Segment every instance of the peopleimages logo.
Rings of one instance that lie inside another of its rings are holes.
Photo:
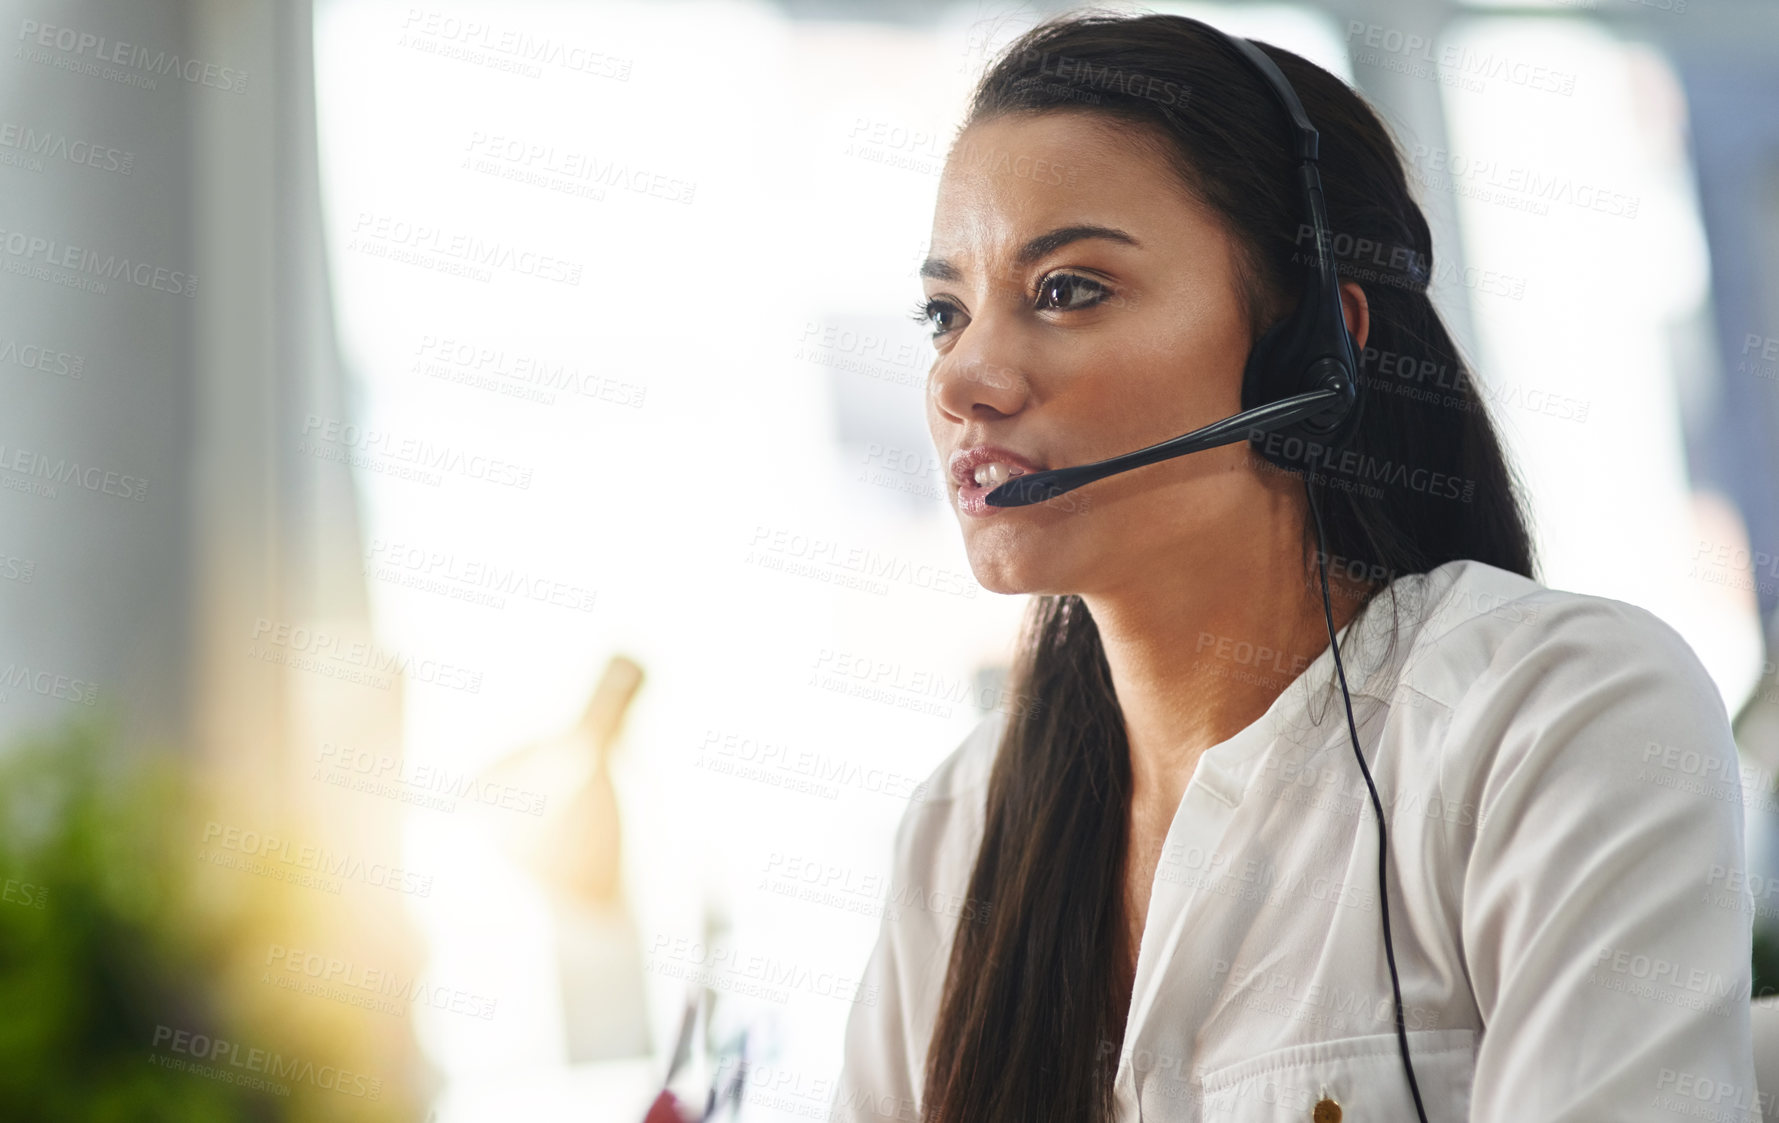
[[[123,500],[140,501],[145,499],[148,481],[144,478],[61,456],[52,459],[50,455],[11,445],[0,439],[0,474],[25,484],[42,478],[48,484],[72,484],[87,490],[111,495]],[[47,494],[54,498],[54,487],[44,487]]]
[[[409,7],[400,27],[403,33],[400,45],[474,63],[484,63],[529,77],[542,77],[542,65],[551,65],[573,72],[628,82],[634,59],[605,53],[550,35],[539,36],[516,27],[502,27],[476,20],[466,20],[445,12]]]
[[[17,39],[19,56],[38,62],[52,61],[46,51],[55,50],[82,62],[65,68],[90,71],[91,63],[107,63],[146,75],[173,76],[193,85],[199,85],[237,94],[245,93],[249,81],[246,71],[121,41],[70,28],[44,24],[25,18],[20,23]],[[153,88],[153,81],[139,79],[129,83]]]
[[[35,233],[13,229],[0,229],[0,251],[21,269],[62,269],[74,274],[74,279],[90,283],[96,292],[104,292],[105,281],[125,281],[138,287],[188,297],[195,297],[198,285],[196,275],[113,253],[103,253]],[[42,279],[55,279],[53,273]]]
[[[1378,498],[1384,493],[1373,484],[1380,482],[1437,497],[1473,502],[1475,481],[1426,468],[1374,457],[1351,449],[1341,450],[1297,437],[1251,429],[1249,435],[1250,442],[1270,456],[1279,455],[1304,466],[1316,482]]]
[[[484,1020],[494,1019],[497,999],[382,968],[373,968],[339,957],[270,943],[260,981],[288,990],[338,1001],[361,1008],[396,1014],[420,1006],[462,1014]]]
[[[293,881],[294,871],[305,871],[323,877],[358,880],[367,885],[429,898],[433,888],[433,877],[382,862],[367,862],[358,856],[210,820],[205,824],[198,858],[218,865]],[[338,889],[323,884],[318,887],[337,893]]]
[[[10,163],[41,172],[43,159],[59,160],[79,166],[126,175],[134,169],[135,153],[81,139],[73,139],[52,129],[42,131],[15,121],[0,120],[0,150],[0,163]]]
[[[488,240],[464,231],[454,231],[389,215],[360,211],[348,231],[347,249],[360,249],[373,256],[437,268],[442,262],[454,267],[446,272],[462,272],[479,280],[490,280],[493,269],[579,287],[584,267],[582,263],[496,240]]]
[[[179,1056],[150,1055],[150,1064],[189,1071],[233,1083],[266,1085],[254,1079],[261,1076],[311,1085],[318,1088],[369,1100],[379,1099],[384,1081],[334,1065],[317,1066],[311,1061],[289,1057],[272,1050],[244,1047],[235,1041],[157,1024],[153,1037],[153,1047]],[[280,1095],[289,1095],[288,1087],[273,1086],[269,1089]]]

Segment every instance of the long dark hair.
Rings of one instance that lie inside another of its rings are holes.
[[[930,1123],[1028,1123],[1031,1119],[1107,1120],[1124,1023],[1125,869],[1130,770],[1125,726],[1096,624],[1080,596],[1041,595],[1031,601],[1011,678],[1012,697],[1034,702],[1009,713],[990,778],[984,831],[967,894],[995,905],[985,923],[959,924],[927,1058],[922,1107]],[[1434,262],[1428,224],[1409,190],[1398,148],[1373,111],[1335,76],[1291,52],[1261,44],[1294,87],[1320,137],[1320,168],[1341,274],[1366,288],[1370,325],[1361,365],[1366,398],[1351,473],[1312,472],[1307,480],[1324,515],[1330,564],[1366,582],[1365,602],[1394,579],[1466,558],[1534,577],[1532,547],[1515,480],[1468,369],[1425,292]],[[1202,23],[1179,16],[1073,12],[1041,22],[1005,48],[980,79],[962,127],[1005,114],[1068,110],[1098,113],[1127,125],[1133,144],[1164,156],[1187,191],[1208,205],[1234,235],[1252,339],[1291,308],[1307,261],[1286,116],[1261,78]],[[1314,540],[1305,517],[1305,575],[1314,574]]]

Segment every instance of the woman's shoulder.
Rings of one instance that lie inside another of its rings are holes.
[[[1424,610],[1392,708],[1401,708],[1401,728],[1420,752],[1411,752],[1444,805],[1458,806],[1475,824],[1506,823],[1495,838],[1534,838],[1541,847],[1568,830],[1579,840],[1607,820],[1653,824],[1651,831],[1738,831],[1741,827],[1712,820],[1740,814],[1739,760],[1722,695],[1685,638],[1652,611],[1616,599],[1547,588],[1526,577],[1473,561],[1442,566],[1426,575]]]
[[[989,777],[1008,717],[1006,711],[997,709],[984,713],[915,791],[896,831],[892,878],[901,886],[956,887],[968,881],[982,833]]]
[[[994,759],[1006,724],[1007,712],[1001,709],[993,709],[981,715],[961,740],[933,770],[919,789],[922,803],[939,804],[957,800],[980,799],[985,792]]]
[[[1582,683],[1609,676],[1654,677],[1706,704],[1721,707],[1721,696],[1692,648],[1673,626],[1648,609],[1613,598],[1550,588],[1531,578],[1468,558],[1443,565],[1425,574],[1412,618],[1413,634],[1401,681],[1421,696],[1454,709],[1482,688],[1506,678],[1522,680],[1551,677]]]

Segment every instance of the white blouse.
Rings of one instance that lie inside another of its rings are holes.
[[[1614,600],[1557,591],[1491,566],[1464,560],[1394,582],[1399,622],[1382,593],[1341,637],[1359,738],[1387,816],[1389,917],[1414,1072],[1429,1123],[1595,1123],[1631,1120],[1760,1120],[1750,1023],[1752,903],[1745,872],[1740,764],[1719,692],[1684,639],[1648,611]],[[1377,826],[1349,736],[1327,648],[1253,724],[1203,753],[1170,825],[1153,885],[1114,1089],[1118,1121],[1415,1121],[1399,1046],[1377,899]],[[983,825],[987,782],[1006,714],[991,711],[938,767],[897,830],[890,895],[964,903],[959,909],[888,908],[863,978],[881,1000],[851,1011],[833,1104],[835,1120],[917,1120],[925,1061],[956,925],[994,903],[966,899]],[[1237,674],[1268,655],[1210,642],[1202,673]]]

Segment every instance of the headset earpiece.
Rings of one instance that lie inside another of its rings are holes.
[[[1339,390],[1341,404],[1306,420],[1250,437],[1258,453],[1274,464],[1295,472],[1308,469],[1332,448],[1349,439],[1356,428],[1360,406],[1358,367],[1344,318],[1328,220],[1318,168],[1319,136],[1291,85],[1269,56],[1252,42],[1203,25],[1256,68],[1291,121],[1297,183],[1303,202],[1300,229],[1314,233],[1313,257],[1298,251],[1291,260],[1306,267],[1300,296],[1292,313],[1265,333],[1252,350],[1243,374],[1243,406],[1250,410],[1292,396],[1329,388]]]
[[[1243,373],[1242,404],[1244,409],[1323,388],[1340,389],[1344,405],[1270,433],[1255,434],[1251,441],[1256,453],[1281,468],[1299,472],[1325,459],[1327,452],[1346,443],[1357,426],[1361,406],[1356,368],[1352,364],[1352,348],[1340,307],[1338,289],[1329,294],[1318,271],[1309,270],[1295,309],[1265,332],[1252,348]]]

